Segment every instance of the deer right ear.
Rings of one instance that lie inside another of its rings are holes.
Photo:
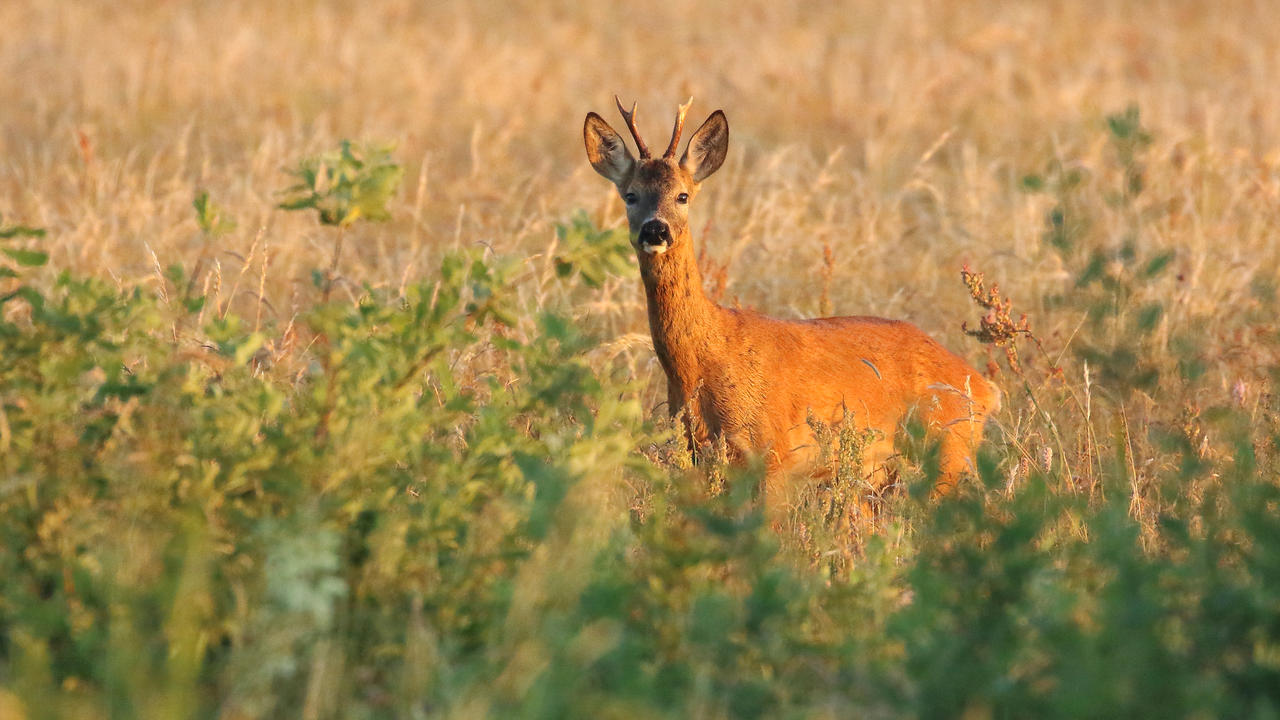
[[[700,182],[713,173],[722,165],[727,154],[728,138],[728,123],[723,111],[717,109],[690,138],[688,146],[680,161],[680,165],[691,174],[695,182]]]
[[[587,154],[592,167],[601,175],[616,185],[620,185],[627,179],[634,167],[635,161],[622,138],[596,113],[589,112],[584,123],[584,140]]]

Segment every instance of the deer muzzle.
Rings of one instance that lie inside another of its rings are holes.
[[[671,247],[672,239],[670,229],[666,222],[656,219],[652,219],[645,222],[641,227],[638,237],[638,244],[640,249],[650,254],[663,254]]]

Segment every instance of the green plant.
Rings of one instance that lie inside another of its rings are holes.
[[[344,230],[359,220],[382,221],[389,217],[386,205],[396,192],[403,176],[403,169],[391,159],[391,146],[367,144],[358,145],[344,139],[337,150],[301,159],[295,168],[287,171],[298,182],[282,191],[286,197],[278,206],[286,210],[315,210],[321,224],[335,227],[334,250],[329,268],[321,281],[324,301],[328,301],[341,253]]]
[[[1142,240],[1148,214],[1137,204],[1144,190],[1143,152],[1151,143],[1151,133],[1141,125],[1139,108],[1130,105],[1125,111],[1106,116],[1107,137],[1117,162],[1116,188],[1091,187],[1091,176],[1079,166],[1066,166],[1055,160],[1044,177],[1032,174],[1023,180],[1024,191],[1050,193],[1056,202],[1045,218],[1044,240],[1065,262],[1080,266],[1071,292],[1048,298],[1053,305],[1081,310],[1096,331],[1073,345],[1073,352],[1097,371],[1108,387],[1149,390],[1155,387],[1161,370],[1148,359],[1154,355],[1150,344],[1166,309],[1160,301],[1146,301],[1134,311],[1134,305],[1143,294],[1142,290],[1165,274],[1176,254],[1171,250],[1147,250]],[[1123,223],[1104,232],[1091,216],[1102,203],[1120,211]],[[1101,193],[1103,203],[1096,202],[1093,193]]]
[[[15,247],[5,247],[0,250],[14,262],[21,266],[30,267],[44,265],[48,259],[48,255],[40,251]],[[21,225],[14,225],[4,226],[2,217],[0,217],[0,240],[7,240],[17,238],[39,238],[44,237],[46,233],[45,229]],[[0,277],[8,276],[12,277],[14,272],[10,269],[0,267]]]
[[[225,209],[212,201],[207,190],[199,190],[193,199],[192,206],[196,214],[196,221],[207,244],[235,230],[236,222],[230,217]]]

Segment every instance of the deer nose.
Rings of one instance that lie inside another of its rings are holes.
[[[642,226],[639,233],[639,239],[642,246],[647,245],[653,246],[664,245],[669,245],[671,242],[671,236],[669,227],[666,222],[658,219],[652,219],[645,222]]]

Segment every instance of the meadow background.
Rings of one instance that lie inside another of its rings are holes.
[[[686,4],[319,2],[17,2],[0,4],[0,248],[0,638],[0,717],[1274,717],[1280,710],[1280,487],[1277,483],[1277,288],[1280,284],[1280,41],[1269,2],[832,3],[803,9],[762,2]],[[721,107],[731,123],[730,155],[691,210],[712,293],[780,317],[867,313],[910,320],[991,374],[1006,395],[973,479],[957,498],[929,502],[930,448],[908,429],[898,485],[869,489],[857,475],[857,437],[846,436],[831,480],[810,487],[781,533],[765,528],[752,498],[759,468],[724,468],[710,453],[694,468],[668,421],[620,201],[586,163],[580,129],[589,109],[614,122],[613,94],[639,101],[639,122],[652,145],[667,135],[676,104],[693,94],[692,123]],[[387,220],[351,223],[329,276],[337,231],[309,212],[280,209],[302,159],[333,151],[345,139],[385,146],[404,175],[386,201]],[[959,274],[966,263],[1014,305],[977,306]]]

